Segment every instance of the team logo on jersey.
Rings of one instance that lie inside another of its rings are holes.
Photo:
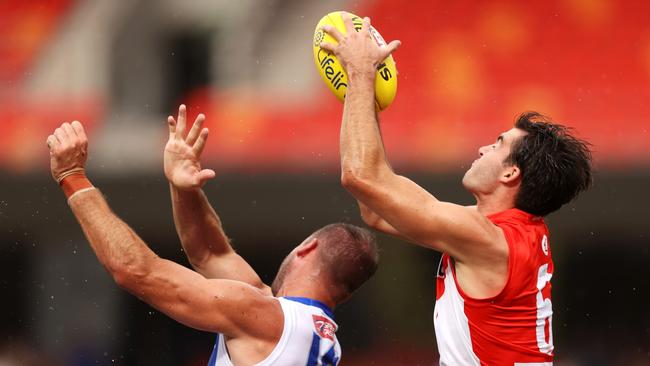
[[[328,339],[334,342],[334,338],[337,327],[332,321],[325,317],[320,316],[316,315],[312,315],[315,329],[317,334],[322,338]]]
[[[542,250],[547,257],[549,253],[549,250],[548,239],[546,235],[543,235],[541,246]]]

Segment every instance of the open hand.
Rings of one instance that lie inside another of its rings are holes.
[[[172,116],[168,116],[168,122],[170,135],[164,151],[164,168],[165,174],[170,183],[179,189],[188,190],[199,188],[204,185],[207,180],[215,177],[215,172],[210,169],[201,169],[200,157],[205,145],[209,132],[207,128],[201,128],[205,118],[204,114],[199,114],[193,124],[186,136],[186,105],[181,105],[179,109],[177,122]]]

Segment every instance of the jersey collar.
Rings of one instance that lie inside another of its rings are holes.
[[[506,217],[510,217],[525,221],[534,221],[543,220],[543,217],[537,216],[516,208],[512,208],[503,211],[491,214],[487,216],[490,220],[491,219]]]
[[[285,299],[292,301],[298,302],[306,305],[313,306],[317,307],[324,311],[326,315],[332,319],[334,319],[333,311],[331,310],[329,306],[328,306],[322,302],[312,299],[304,297],[282,297]]]

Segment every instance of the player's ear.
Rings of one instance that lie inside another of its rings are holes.
[[[521,177],[521,169],[517,166],[513,164],[505,167],[501,176],[500,179],[501,182],[508,185],[515,184],[516,184],[520,181]]]
[[[309,240],[300,245],[296,253],[297,257],[303,257],[310,253],[316,249],[319,243],[317,238],[313,238]]]

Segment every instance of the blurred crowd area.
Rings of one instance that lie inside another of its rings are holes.
[[[361,224],[355,202],[339,185],[338,137],[342,106],[323,84],[312,60],[312,37],[317,21],[330,11],[347,10],[370,18],[386,40],[400,39],[404,45],[394,54],[400,75],[396,102],[381,114],[383,135],[392,166],[444,200],[470,205],[473,198],[460,187],[460,179],[481,146],[492,142],[523,111],[536,110],[572,127],[593,144],[596,176],[593,189],[548,218],[556,267],[553,289],[556,365],[650,365],[650,220],[647,211],[650,182],[650,2],[605,0],[497,1],[379,0],[354,1],[256,0],[134,0],[130,1],[72,0],[10,0],[0,2],[0,307],[0,366],[33,365],[206,365],[215,336],[183,327],[117,288],[94,257],[49,172],[45,137],[63,121],[82,120],[90,135],[89,175],[115,209],[160,255],[187,265],[174,230],[167,184],[162,171],[162,151],[167,135],[165,118],[186,102],[192,115],[205,112],[211,133],[204,157],[205,165],[217,171],[217,178],[205,188],[235,246],[269,284],[286,252],[315,229],[336,220]],[[435,296],[434,274],[440,254],[379,235],[382,259],[378,273],[352,300],[335,311],[344,355],[342,365],[437,365],[432,313]]]

